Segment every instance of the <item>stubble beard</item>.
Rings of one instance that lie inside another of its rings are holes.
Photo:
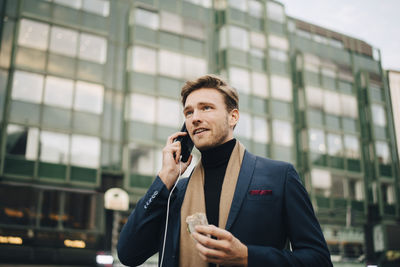
[[[216,130],[211,132],[211,136],[206,138],[211,139],[205,144],[201,146],[197,146],[195,143],[197,149],[201,151],[205,151],[209,149],[213,148],[222,144],[225,142],[229,134],[229,128],[228,117],[221,126],[217,126]],[[215,133],[218,135],[213,135],[213,133]]]

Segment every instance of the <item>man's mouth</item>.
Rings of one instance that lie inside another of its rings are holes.
[[[208,129],[204,128],[199,128],[193,131],[193,133],[194,135],[199,134],[203,132],[208,131]]]

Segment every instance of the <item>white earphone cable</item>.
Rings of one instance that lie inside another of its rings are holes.
[[[175,189],[182,174],[182,163],[180,160],[179,165],[179,174],[178,178],[175,183],[169,194],[169,196],[167,202],[166,220],[165,223],[164,236],[163,241],[162,252],[161,256],[160,267],[164,266],[163,265],[164,256],[165,248],[167,233],[168,225],[169,213],[170,199],[174,190]]]

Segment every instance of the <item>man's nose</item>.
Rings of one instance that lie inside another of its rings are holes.
[[[199,111],[198,110],[194,110],[192,116],[192,123],[197,123],[201,121],[201,116]]]

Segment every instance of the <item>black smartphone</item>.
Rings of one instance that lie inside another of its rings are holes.
[[[188,131],[187,131],[185,123],[184,123],[180,131],[182,132],[186,132],[187,134],[184,136],[180,136],[175,139],[174,142],[178,141],[181,142],[181,161],[183,162],[187,162],[193,148],[194,144],[189,135]]]

